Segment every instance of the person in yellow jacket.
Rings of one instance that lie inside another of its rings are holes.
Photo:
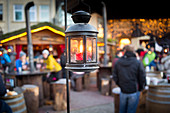
[[[51,74],[53,74],[53,76],[52,80],[54,81],[60,78],[60,75],[62,68],[59,63],[57,63],[53,56],[54,55],[50,55],[48,50],[43,50],[43,52],[42,53],[45,60],[44,59],[44,63],[46,63],[46,68],[52,71],[54,71],[56,72]]]

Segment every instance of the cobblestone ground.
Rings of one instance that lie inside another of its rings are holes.
[[[114,104],[113,103],[110,103],[106,104],[100,105],[88,107],[87,108],[83,108],[75,110],[71,110],[71,113],[114,113]],[[65,111],[54,111],[52,110],[52,106],[44,106],[42,110],[42,107],[39,113],[68,113]],[[45,110],[46,108],[46,112]],[[50,110],[47,110],[48,109]],[[45,111],[42,111],[43,110]]]
[[[79,110],[71,111],[71,113],[114,113],[114,107],[113,103],[109,103],[109,104],[100,105],[91,107],[85,108]]]
[[[71,91],[70,95],[71,99],[71,113],[114,113],[113,97],[109,96],[105,96],[101,95],[98,91],[93,89],[93,92],[92,90],[88,91],[84,91],[80,92]],[[60,112],[54,111],[52,106],[44,106],[39,109],[39,113],[66,113],[66,111],[62,111]]]
[[[71,113],[114,113],[114,109],[113,98],[112,96],[105,96],[101,95],[97,88],[96,87],[96,75],[91,75],[90,78],[90,85],[91,85],[90,89],[81,91],[81,92],[72,91],[71,89],[70,94],[70,103]],[[68,113],[65,111],[54,111],[52,106],[44,106],[40,108],[39,109],[39,113]]]

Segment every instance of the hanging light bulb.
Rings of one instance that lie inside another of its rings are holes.
[[[9,54],[10,53],[13,51],[10,49],[7,50]]]
[[[13,47],[12,46],[8,46],[7,52],[10,53],[13,51]]]
[[[166,54],[168,54],[169,50],[169,45],[165,44],[167,45],[163,45],[163,52]]]
[[[153,53],[149,50],[148,53],[149,54]]]
[[[51,44],[49,47],[49,51],[53,51],[53,46]]]

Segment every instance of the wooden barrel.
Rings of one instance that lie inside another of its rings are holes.
[[[24,86],[23,84],[22,89],[24,89],[24,95],[25,101],[27,108],[27,112],[30,113],[38,113],[39,103],[39,87],[35,85],[27,84],[25,85]]]
[[[137,113],[146,113],[146,99],[147,93],[147,89],[145,89],[141,91],[140,94],[138,106],[136,112]]]
[[[82,91],[83,89],[82,80],[82,76],[76,76],[75,79],[75,90],[78,91]]]
[[[54,92],[55,92],[54,95],[54,102],[53,109],[57,111],[59,111],[66,110],[67,106],[67,100],[66,95],[67,97],[66,90],[66,79],[61,79],[56,82],[52,83]]]
[[[112,90],[112,94],[114,97],[114,111],[115,113],[119,113],[119,109],[120,97],[120,93],[121,91],[119,87],[114,88]]]
[[[27,111],[24,98],[23,93],[13,96],[2,97],[2,98],[11,108],[13,112],[14,113],[27,113]]]
[[[108,78],[101,78],[101,94],[104,95],[108,96],[109,94],[109,90],[110,86],[109,88],[110,83],[109,85],[110,79]]]
[[[170,85],[150,85],[149,88],[147,97],[147,101],[146,105],[147,113],[169,113],[170,111]]]

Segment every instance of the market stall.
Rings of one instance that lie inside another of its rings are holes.
[[[35,25],[31,26],[32,41],[33,47],[33,51],[35,56],[41,54],[42,50],[46,49],[50,49],[50,46],[52,46],[54,56],[60,57],[60,55],[64,52],[65,46],[65,37],[64,30],[61,28],[48,22],[42,22],[44,23],[39,23]],[[8,33],[7,33],[1,36],[0,42],[6,50],[9,47],[7,46],[11,46],[13,47],[15,52],[17,53],[16,58],[17,59],[19,58],[19,54],[21,50],[25,52],[27,52],[28,51],[27,46],[27,37],[26,28],[24,28]]]

